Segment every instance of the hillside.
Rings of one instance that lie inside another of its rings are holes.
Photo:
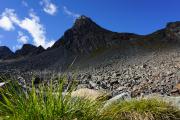
[[[76,20],[72,28],[68,29],[64,34],[52,47],[45,50],[41,47],[28,47],[26,46],[14,53],[13,57],[9,57],[0,61],[0,69],[1,73],[8,73],[15,74],[18,76],[27,76],[24,74],[36,74],[44,76],[48,73],[62,73],[67,70],[70,73],[76,73],[80,84],[79,87],[86,87],[96,89],[100,89],[109,91],[113,91],[113,94],[118,94],[126,91],[131,92],[132,96],[137,96],[143,94],[158,93],[170,95],[179,94],[178,88],[175,87],[179,83],[180,73],[180,31],[180,22],[174,22],[168,23],[166,27],[151,34],[147,35],[139,35],[131,33],[119,33],[110,31],[103,28],[86,16],[82,16]],[[12,54],[11,52],[7,52],[8,56]],[[7,55],[3,54],[1,58]]]

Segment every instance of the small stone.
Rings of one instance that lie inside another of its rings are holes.
[[[96,100],[104,97],[104,98],[109,96],[110,95],[106,93],[101,91],[91,89],[85,88],[81,89],[80,89],[72,92],[71,95],[73,97],[78,97],[87,99],[92,100]]]
[[[147,68],[148,65],[147,64],[143,64],[142,68],[143,66],[143,68]]]
[[[40,84],[43,80],[43,79],[39,77],[35,77],[34,81],[32,82],[35,84]]]
[[[176,87],[179,91],[180,89],[180,83],[179,83],[177,85],[176,83],[175,89]]]
[[[116,91],[121,91],[127,89],[127,87],[123,86],[121,86],[117,88]]]
[[[173,95],[180,94],[180,91],[176,88],[172,90],[171,93]]]
[[[111,86],[115,84],[119,84],[119,81],[117,80],[112,80],[110,83]]]
[[[97,84],[91,81],[89,81],[89,83],[92,88],[96,88],[97,86]]]

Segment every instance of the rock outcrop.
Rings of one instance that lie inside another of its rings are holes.
[[[120,40],[128,40],[139,37],[137,35],[129,33],[123,33],[119,34],[119,33],[112,32],[103,28],[98,25],[93,21],[89,18],[85,16],[82,16],[76,20],[72,28],[71,28],[65,32],[63,37],[62,37],[54,44],[52,48],[56,48],[60,46],[63,46],[69,50],[79,54],[89,54],[98,49],[100,49],[115,46],[119,45],[122,41]]]

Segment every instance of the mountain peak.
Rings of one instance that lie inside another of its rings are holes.
[[[0,50],[7,49],[5,50],[9,49],[8,50],[10,49],[6,46],[0,46]]]
[[[76,19],[76,20],[72,28],[68,29],[64,34],[63,37],[56,42],[55,43],[52,48],[56,48],[62,45],[69,50],[74,52],[77,53],[89,53],[94,50],[98,48],[100,48],[104,47],[106,43],[104,37],[108,35],[106,30],[101,27],[88,17],[87,17],[83,15]]]
[[[81,26],[86,25],[95,24],[90,18],[84,15],[83,15],[78,18],[76,20],[74,24],[74,26]]]
[[[5,46],[0,46],[0,59],[6,59],[12,56],[13,56],[14,53],[7,47]]]
[[[35,55],[39,54],[44,51],[44,48],[41,46],[37,47],[33,45],[29,44],[24,44],[22,48],[16,51],[15,53],[17,57],[31,55]]]
[[[175,21],[177,22],[169,22],[167,25],[168,28],[173,28],[180,27],[180,21]]]
[[[172,40],[175,41],[180,41],[180,21],[175,21],[177,22],[170,22],[167,24],[166,31],[166,35],[172,42]]]
[[[81,16],[76,19],[79,20],[85,20],[90,19],[90,18],[84,15],[81,15]]]

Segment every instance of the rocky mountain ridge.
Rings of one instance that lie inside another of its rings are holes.
[[[28,56],[29,55],[30,56],[39,54],[45,51],[45,49],[41,46],[37,47],[30,44],[24,44],[21,49],[17,50],[15,53],[15,58],[24,56]]]
[[[89,18],[85,16],[82,16],[77,19],[72,27],[73,28],[68,29],[60,39],[56,41],[54,45],[46,50],[41,46],[38,47],[28,44],[23,45],[23,47],[15,52],[14,56],[12,51],[8,48],[11,53],[11,57],[7,58],[9,59],[18,58],[16,57],[22,56],[33,55],[37,55],[43,52],[62,47],[69,50],[76,54],[76,53],[79,54],[83,53],[85,54],[89,54],[98,49],[110,47],[121,47],[123,48],[128,46],[132,47],[137,46],[146,47],[150,47],[154,46],[151,44],[156,44],[160,43],[161,44],[166,42],[169,43],[179,42],[179,32],[180,22],[172,22],[167,24],[166,28],[157,31],[151,34],[147,35],[139,35],[131,33],[118,33],[107,30],[101,27]]]
[[[112,91],[114,95],[124,92],[130,92],[132,96],[137,96],[141,94],[148,94],[157,93],[169,95],[180,93],[180,88],[177,87],[180,82],[180,22],[174,22],[168,23],[166,27],[151,34],[147,35],[138,35],[131,33],[119,33],[110,31],[103,28],[98,25],[89,18],[82,15],[74,24],[73,27],[66,31],[62,37],[50,48],[36,53],[27,51],[25,55],[31,53],[30,55],[21,59],[15,59],[11,61],[5,60],[0,62],[0,73],[9,73],[25,77],[35,74],[39,76],[46,76],[47,81],[52,74],[64,74],[64,72],[72,77],[75,73],[79,83],[78,88],[84,88],[98,89]]]

